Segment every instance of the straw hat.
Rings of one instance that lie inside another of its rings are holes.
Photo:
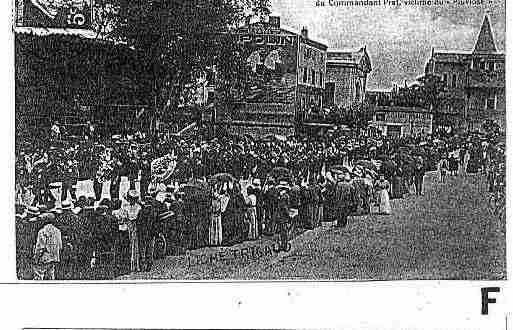
[[[70,201],[66,200],[62,202],[61,205],[62,210],[71,210],[72,208],[72,203]]]
[[[51,208],[50,213],[51,213],[55,215],[59,215],[63,213],[63,211],[61,207],[56,207],[52,209]]]
[[[30,206],[27,210],[27,217],[36,217],[40,215],[41,214],[39,208],[34,206]]]
[[[276,186],[277,189],[290,189],[289,183],[285,181],[279,181],[279,182]]]

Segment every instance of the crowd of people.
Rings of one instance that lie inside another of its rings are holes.
[[[55,265],[72,270],[82,267],[94,267],[108,259],[117,266],[120,274],[150,270],[155,256],[173,255],[208,246],[226,246],[276,235],[281,250],[288,250],[291,237],[295,229],[310,230],[329,222],[339,227],[347,226],[348,217],[376,213],[387,215],[392,213],[390,199],[403,198],[410,194],[422,195],[425,172],[439,169],[442,173],[485,172],[496,191],[500,179],[498,168],[503,165],[499,148],[481,136],[439,140],[428,137],[395,138],[355,136],[335,130],[322,138],[308,138],[269,136],[258,139],[247,136],[223,136],[207,140],[198,135],[187,139],[175,136],[157,136],[150,139],[139,133],[132,136],[113,136],[108,139],[90,138],[80,142],[67,143],[57,135],[45,145],[17,150],[16,173],[17,199],[17,257],[30,261],[35,279],[55,278]],[[78,181],[92,181],[92,194],[77,191]],[[121,177],[129,180],[128,192],[122,194]],[[60,196],[55,196],[52,189],[60,189]]]

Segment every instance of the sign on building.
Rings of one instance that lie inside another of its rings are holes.
[[[92,29],[93,13],[93,0],[16,0],[16,25],[24,27],[59,28],[88,29]]]
[[[240,29],[237,36],[239,44],[244,46],[247,70],[248,74],[243,98],[243,102],[250,103],[275,103],[290,104],[295,102],[297,67],[298,37],[292,34],[287,34],[280,30],[272,29],[264,25],[255,25],[247,29]]]

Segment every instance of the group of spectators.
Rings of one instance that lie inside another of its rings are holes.
[[[51,143],[48,149],[18,151],[16,172],[17,196],[17,249],[19,256],[34,265],[34,278],[55,278],[55,265],[72,270],[84,267],[93,267],[108,260],[117,265],[119,273],[149,271],[155,256],[173,255],[208,246],[231,245],[268,236],[277,235],[282,250],[288,250],[290,237],[295,229],[308,230],[317,228],[325,221],[341,227],[347,226],[348,216],[372,213],[391,214],[390,199],[404,197],[411,193],[423,194],[424,172],[436,169],[436,165],[445,153],[458,151],[463,144],[449,141],[438,142],[429,137],[415,137],[398,139],[357,137],[334,131],[324,138],[308,139],[274,136],[257,139],[246,136],[225,136],[210,140],[174,137],[149,141],[141,134],[125,137],[114,137],[101,144],[91,140],[75,144]],[[468,167],[483,161],[489,149],[479,143],[472,143],[470,150],[475,146],[479,151],[469,153]],[[93,194],[77,196],[77,183],[82,180],[92,180]],[[121,177],[128,177],[129,191],[122,196],[120,189]],[[55,182],[61,182],[61,195],[56,197],[52,191]],[[103,186],[110,181],[108,198],[104,197]],[[32,190],[32,200],[27,200],[26,194]]]

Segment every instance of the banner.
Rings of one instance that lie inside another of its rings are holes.
[[[17,26],[30,27],[55,28],[92,29],[93,16],[92,12],[93,8],[93,0],[19,0],[16,2],[17,8],[16,13],[17,17],[16,22]]]

